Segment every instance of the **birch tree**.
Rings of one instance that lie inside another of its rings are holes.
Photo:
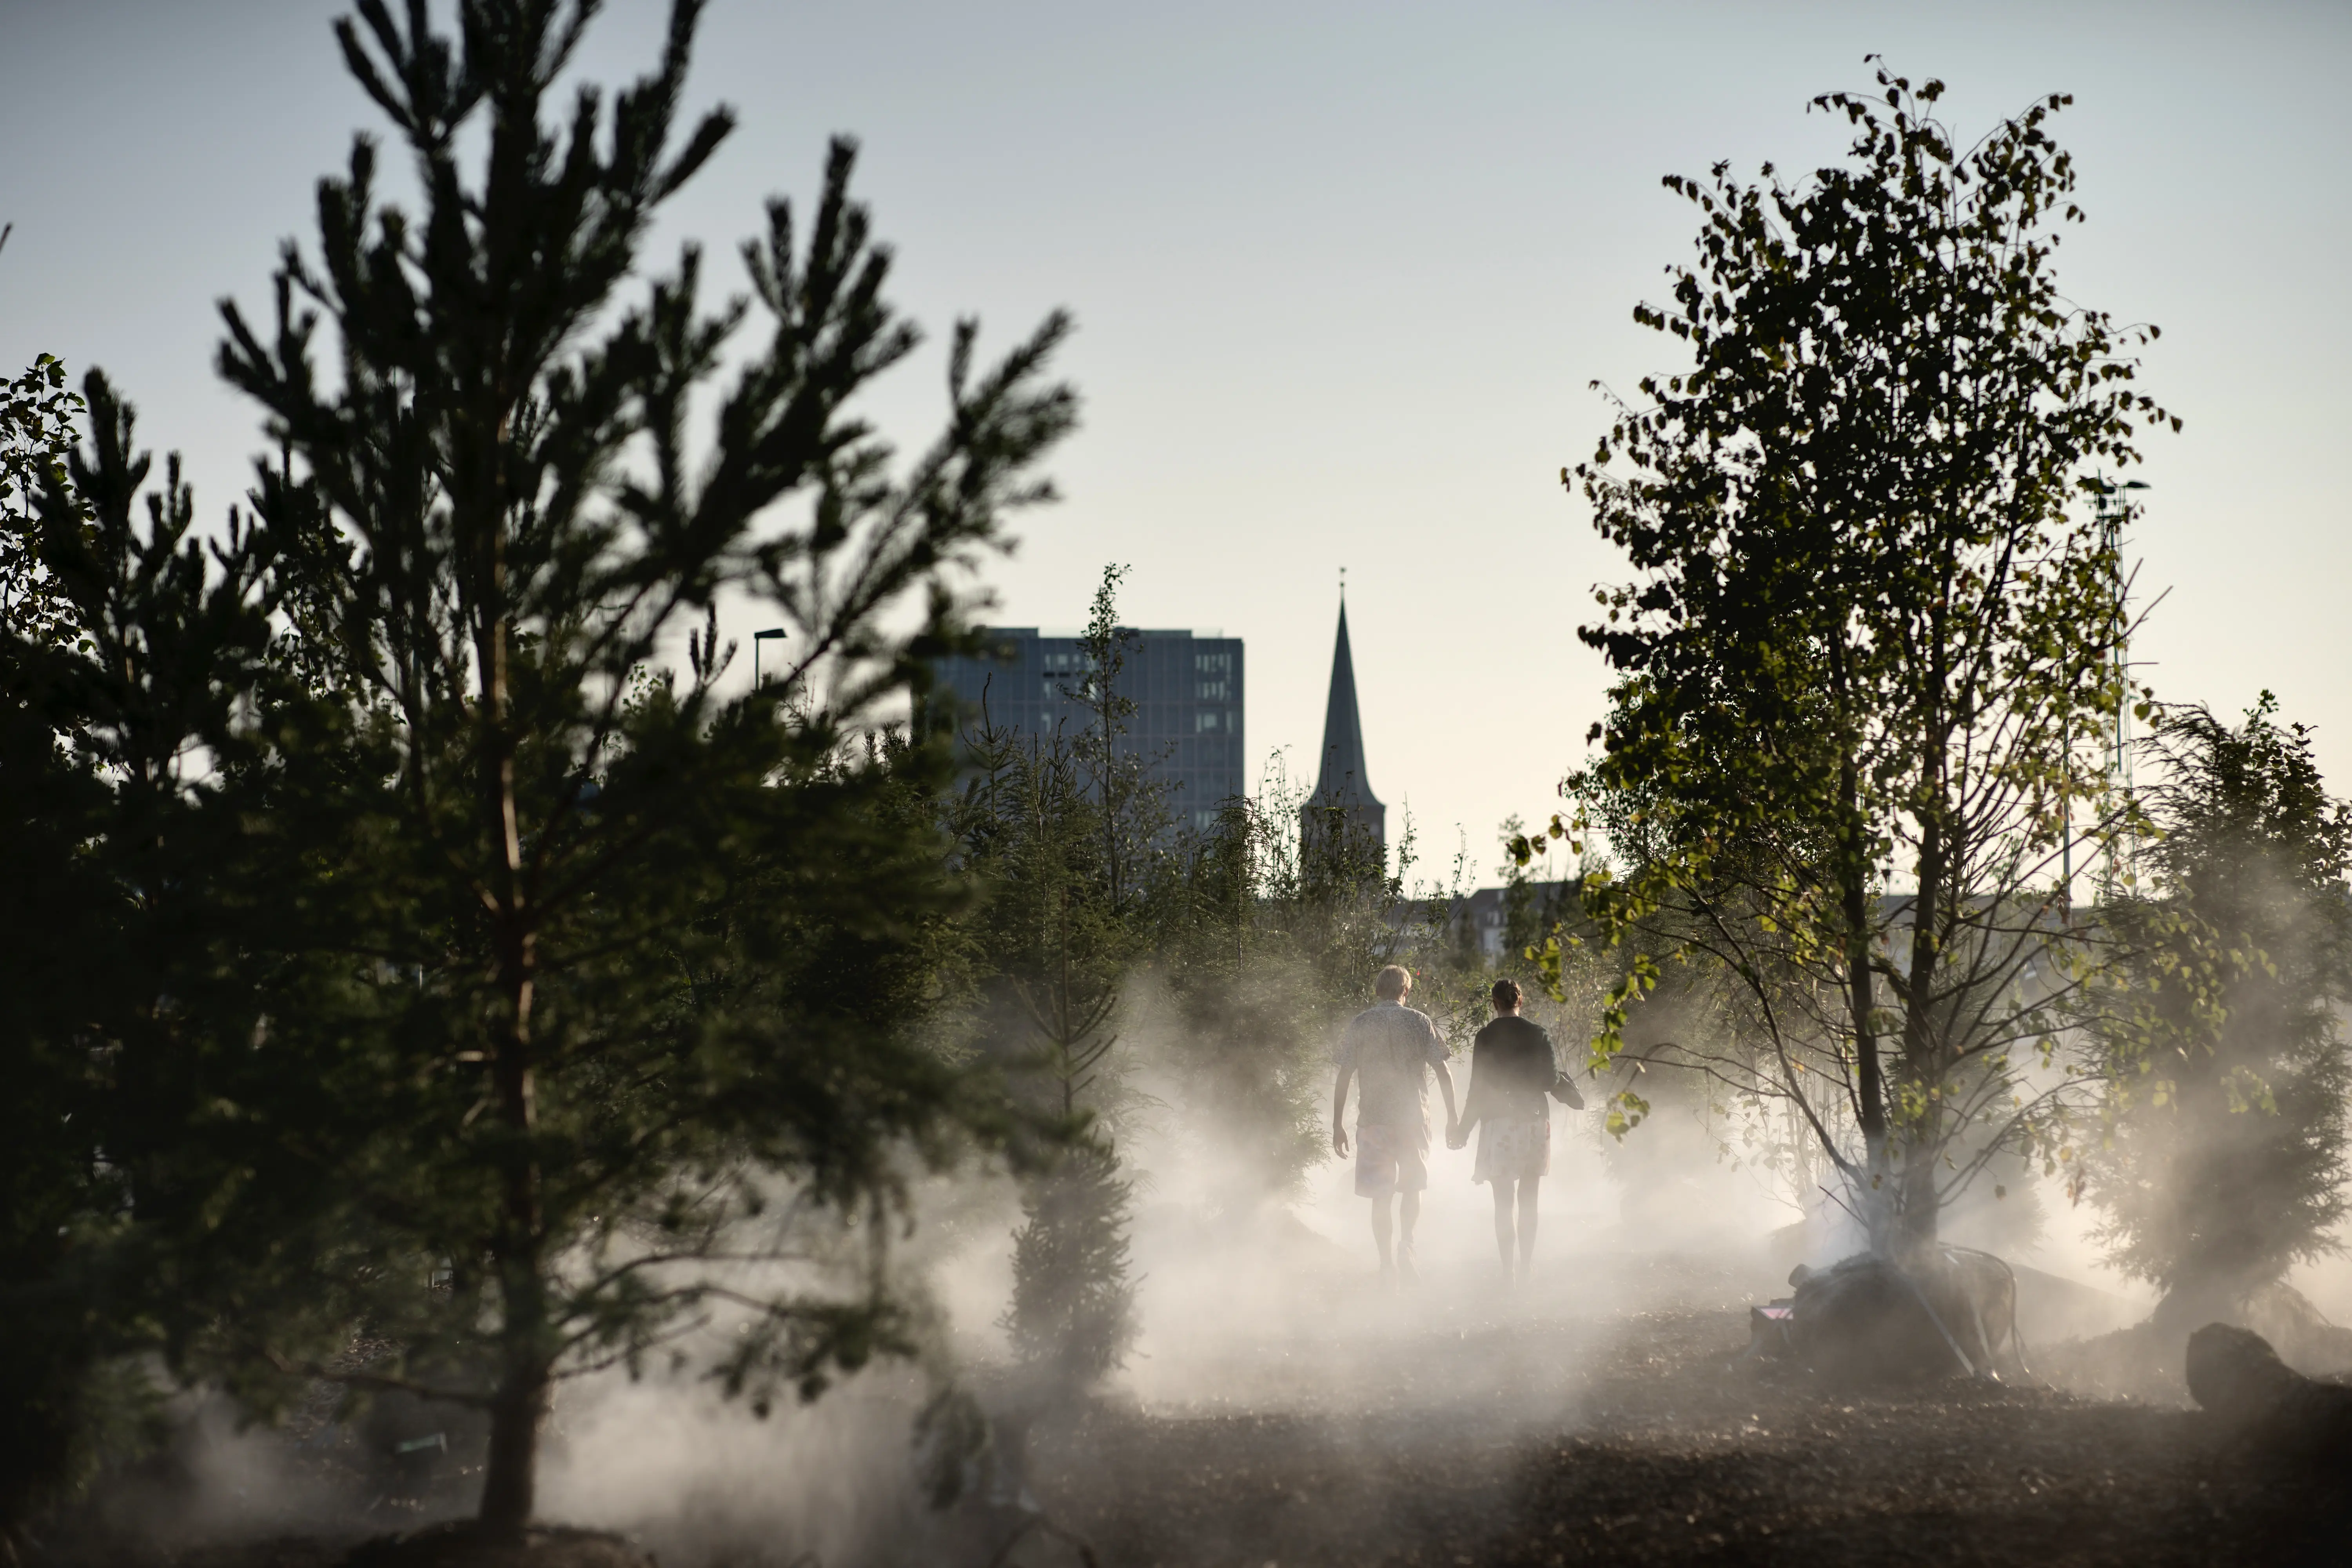
[[[1644,379],[1589,460],[1562,474],[1636,576],[1596,595],[1605,616],[1580,633],[1619,675],[1597,760],[1569,784],[1587,816],[1616,824],[1624,877],[1590,883],[1588,905],[1604,938],[1637,948],[1594,1050],[1606,1059],[1662,958],[1699,956],[1719,965],[1742,998],[1739,1042],[1691,1065],[1800,1110],[1880,1247],[1901,1255],[1933,1242],[1938,1210],[1994,1149],[2029,1145],[2053,1161],[2073,1158],[2064,1113],[2080,1097],[2057,1048],[2059,1009],[2100,960],[2093,925],[2074,921],[2062,869],[2136,820],[2093,760],[2127,692],[2114,653],[2127,628],[2116,543],[2086,510],[2099,476],[2136,461],[2135,430],[2169,418],[2135,387],[2135,349],[2149,337],[2063,296],[2053,266],[2063,226],[2080,220],[2073,161],[2048,132],[2067,98],[2053,94],[1966,144],[1933,113],[1944,88],[1880,69],[1875,91],[1816,99],[1854,130],[1846,159],[1803,178],[1668,177],[1701,217],[1696,265],[1673,268],[1669,303],[1637,307],[1635,320],[1688,347],[1689,367]],[[1573,810],[1546,831],[1576,832]]]

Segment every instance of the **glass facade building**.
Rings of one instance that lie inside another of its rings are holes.
[[[1132,631],[1120,679],[1123,694],[1136,703],[1124,748],[1151,760],[1156,772],[1174,786],[1169,806],[1179,820],[1203,829],[1212,823],[1222,802],[1247,793],[1247,768],[1244,746],[1244,663],[1242,639],[1190,630]],[[1059,727],[1073,736],[1087,722],[1088,714],[1067,696],[1084,678],[1085,654],[1078,636],[1046,634],[1034,627],[986,627],[982,636],[993,646],[988,658],[950,658],[939,665],[940,684],[960,702],[966,728],[977,722],[984,703],[989,720],[999,728],[1043,738]]]

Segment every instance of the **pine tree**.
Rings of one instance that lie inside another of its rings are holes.
[[[2115,1008],[2109,1047],[2119,1055],[2110,1134],[2088,1190],[2107,1219],[2100,1234],[2116,1265],[2167,1291],[2162,1315],[2186,1327],[2242,1313],[2250,1296],[2281,1279],[2293,1264],[2335,1249],[2334,1231],[2347,1212],[2347,1098],[2352,1089],[2339,1012],[2352,993],[2352,919],[2345,881],[2352,870],[2352,807],[2326,794],[2305,726],[2277,722],[2274,700],[2267,691],[2234,729],[2199,707],[2167,714],[2152,742],[2165,767],[2151,803],[2164,831],[2148,854],[2157,884],[2142,906],[2118,912],[2150,933],[2125,984],[2136,1006]]]
[[[0,863],[8,867],[9,893],[0,900],[0,1079],[9,1089],[0,1099],[0,1562],[16,1562],[19,1538],[30,1518],[71,1484],[75,1442],[84,1425],[79,1395],[101,1351],[68,1287],[72,1243],[112,1201],[94,1174],[88,1109],[96,1080],[87,1044],[77,1037],[69,993],[40,978],[74,973],[73,951],[104,932],[108,901],[77,850],[79,830],[94,817],[105,790],[95,768],[69,750],[75,716],[58,701],[49,675],[58,644],[73,630],[69,607],[41,560],[34,497],[60,479],[79,401],[68,389],[63,365],[46,356],[0,391]]]
[[[1121,1010],[1133,969],[1145,956],[1167,875],[1165,792],[1128,737],[1134,702],[1121,686],[1129,634],[1118,625],[1116,594],[1124,569],[1106,567],[1083,641],[1084,666],[1066,695],[1089,716],[1080,733],[1021,734],[998,730],[984,710],[966,742],[968,778],[950,811],[967,866],[987,890],[976,928],[977,963],[995,1001],[984,1030],[1024,1100],[1059,1130],[1062,1144],[1024,1181],[1023,1226],[1015,1237],[1013,1297],[1003,1321],[1037,1398],[1061,1399],[1088,1387],[1119,1366],[1136,1333],[1127,1240],[1130,1191],[1104,1118],[1116,1082]]]
[[[1132,1184],[1122,1175],[1116,1150],[1108,1140],[1088,1132],[1027,1185],[1023,1201],[1024,1224],[1013,1237],[1013,1296],[1004,1321],[1016,1355],[1049,1394],[1065,1394],[1093,1386],[1122,1365],[1137,1332],[1128,1237]]]
[[[914,1153],[935,1162],[1007,1126],[1002,1099],[916,1029],[929,931],[966,897],[934,826],[900,809],[944,784],[945,750],[924,740],[868,743],[889,708],[961,634],[952,577],[995,545],[1007,510],[1050,496],[1034,467],[1075,422],[1074,397],[1043,375],[1067,323],[1058,314],[993,367],[961,323],[949,353],[947,428],[906,464],[847,405],[918,342],[881,298],[890,259],[849,190],[853,149],[835,144],[812,223],[780,200],[745,256],[753,298],[701,305],[699,250],[639,285],[647,226],[728,135],[724,110],[677,132],[698,4],[677,0],[657,68],[610,100],[590,89],[547,121],[593,5],[560,0],[460,0],[451,35],[424,7],[363,0],[337,31],[346,62],[414,160],[421,211],[381,200],[372,139],[320,191],[316,257],[288,249],[268,328],[229,307],[222,372],[264,407],[276,455],[257,471],[250,549],[215,568],[213,592],[269,628],[257,668],[166,668],[204,698],[210,859],[195,879],[159,862],[139,886],[206,902],[209,966],[185,965],[167,1008],[120,1035],[107,1150],[129,1174],[169,1353],[183,1374],[217,1377],[265,1411],[317,1375],[479,1409],[489,1426],[479,1522],[510,1538],[531,1518],[540,1429],[561,1379],[688,1352],[713,1314],[733,1321],[711,1373],[760,1406],[911,1342],[882,1253]],[[725,688],[714,605],[726,595],[788,626],[788,668],[755,691]],[[195,848],[194,831],[142,839],[142,817],[187,802],[163,788],[115,806],[124,856]],[[760,1264],[825,1257],[849,1219],[862,1255],[799,1289]],[[362,1369],[338,1355],[359,1327],[397,1350]],[[166,617],[138,646],[173,655]]]
[[[0,862],[8,868],[9,894],[0,907],[0,1552],[39,1509],[72,1494],[108,1453],[124,1454],[152,1439],[161,1407],[141,1357],[159,1348],[158,1279],[138,1210],[123,1110],[151,1088],[126,1062],[172,1054],[206,1026],[227,929],[213,875],[237,833],[209,761],[226,738],[236,700],[262,663],[267,621],[256,594],[268,547],[256,531],[235,525],[211,542],[192,537],[193,504],[173,460],[138,517],[152,459],[135,447],[133,413],[95,371],[70,395],[61,364],[46,358],[9,390],[0,489]]]

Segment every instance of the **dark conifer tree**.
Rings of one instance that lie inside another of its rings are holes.
[[[1023,1225],[1013,1237],[1014,1293],[1005,1321],[1018,1359],[1041,1380],[1034,1392],[1059,1396],[1088,1388],[1123,1365],[1137,1331],[1128,1238],[1131,1190],[1111,1141],[1098,1132],[1081,1136],[1024,1190]]]
[[[1169,862],[1165,791],[1128,735],[1135,704],[1121,680],[1130,635],[1117,625],[1116,592],[1123,569],[1106,568],[1084,639],[1084,666],[1066,695],[1089,716],[1081,732],[1027,735],[999,731],[985,713],[967,738],[968,777],[950,811],[967,866],[987,890],[987,906],[975,928],[976,963],[993,996],[983,1028],[993,1055],[1007,1062],[1034,1110],[1061,1126],[1067,1145],[1024,1183],[1022,1226],[1014,1239],[1014,1292],[1004,1320],[1036,1399],[1058,1399],[1089,1386],[1120,1365],[1136,1332],[1127,1245],[1130,1189],[1103,1114],[1120,1064],[1114,1059],[1127,985],[1146,952]]]
[[[716,1314],[735,1320],[714,1374],[759,1404],[910,1342],[880,1251],[909,1163],[1003,1131],[1003,1101],[906,1026],[924,986],[925,934],[963,897],[935,830],[899,809],[943,784],[941,748],[858,742],[961,632],[950,575],[992,547],[1007,510],[1048,497],[1034,465],[1074,424],[1074,396],[1043,374],[1066,322],[1058,315],[992,368],[961,324],[949,354],[947,428],[905,464],[846,405],[918,342],[881,297],[889,260],[848,188],[853,150],[836,143],[811,222],[779,200],[746,258],[755,299],[701,305],[699,251],[639,284],[646,226],[728,134],[723,110],[680,131],[679,102],[699,5],[677,0],[657,68],[608,101],[592,88],[551,102],[595,7],[564,0],[462,0],[446,34],[425,7],[364,0],[337,31],[346,61],[414,161],[419,210],[381,200],[372,139],[320,191],[316,252],[289,247],[266,326],[228,306],[223,373],[265,407],[276,454],[258,472],[251,529],[211,568],[178,549],[155,578],[267,653],[227,668],[171,602],[122,605],[123,642],[169,679],[145,701],[186,721],[202,756],[152,726],[109,810],[127,885],[205,916],[203,962],[126,994],[170,1004],[110,1027],[116,1083],[106,1148],[131,1181],[159,1328],[180,1371],[217,1376],[264,1409],[319,1374],[478,1409],[488,1428],[481,1523],[509,1538],[531,1517],[539,1432],[561,1378],[672,1354]],[[726,595],[788,625],[788,667],[755,692],[724,688],[714,605]],[[833,1246],[845,1216],[872,1247],[855,1265],[790,1289],[756,1268]],[[358,1326],[396,1351],[361,1369],[338,1355]],[[203,805],[202,827],[149,827]],[[686,643],[685,678],[659,669]]]
[[[154,1089],[129,1063],[177,1061],[225,1016],[251,1023],[224,956],[228,922],[213,876],[241,835],[213,764],[265,659],[268,540],[238,521],[209,542],[193,537],[194,504],[173,459],[159,488],[146,491],[152,460],[135,447],[132,412],[95,372],[73,397],[56,362],[46,359],[10,389],[0,513],[0,858],[10,888],[0,911],[0,1531],[12,1540],[29,1514],[72,1493],[108,1451],[121,1453],[152,1436],[160,1406],[136,1354],[157,1348],[160,1270],[136,1215],[124,1112]],[[73,425],[86,416],[90,439],[77,449]]]
[[[2339,1014],[2352,991],[2352,919],[2345,880],[2352,871],[2352,809],[2326,794],[2305,726],[2279,723],[2268,692],[2234,729],[2200,707],[2168,714],[2152,742],[2165,767],[2151,804],[2165,834],[2148,852],[2157,880],[2146,905],[2118,911],[2150,931],[2110,1025],[2120,1055],[2109,1138],[2090,1188],[2116,1264],[2167,1291],[2162,1315],[2185,1328],[2242,1312],[2251,1295],[2282,1279],[2292,1265],[2328,1251],[2347,1207],[2347,1095],[2352,1089]]]
[[[0,855],[9,889],[0,899],[0,1562],[15,1562],[26,1521],[68,1483],[77,1435],[83,1426],[80,1394],[100,1354],[84,1316],[58,1295],[67,1286],[73,1245],[110,1205],[92,1171],[88,1106],[98,1079],[72,1016],[77,986],[53,984],[75,976],[77,948],[101,937],[110,902],[77,851],[82,829],[97,816],[105,791],[93,766],[69,748],[74,719],[57,700],[53,679],[59,643],[73,631],[68,606],[40,558],[35,497],[61,477],[78,400],[68,389],[63,366],[47,356],[0,391]]]

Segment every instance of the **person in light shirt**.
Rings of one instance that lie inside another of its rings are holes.
[[[1383,1284],[1414,1280],[1413,1235],[1422,1191],[1426,1188],[1429,1140],[1425,1094],[1432,1069],[1442,1092],[1450,1127],[1456,1114],[1446,1043],[1429,1016],[1404,1005],[1412,984],[1411,973],[1400,965],[1388,965],[1375,978],[1376,1005],[1351,1019],[1339,1043],[1331,1130],[1333,1152],[1344,1159],[1350,1150],[1343,1116],[1351,1081],[1360,1084],[1355,1142],[1355,1190],[1372,1201],[1371,1223]]]

